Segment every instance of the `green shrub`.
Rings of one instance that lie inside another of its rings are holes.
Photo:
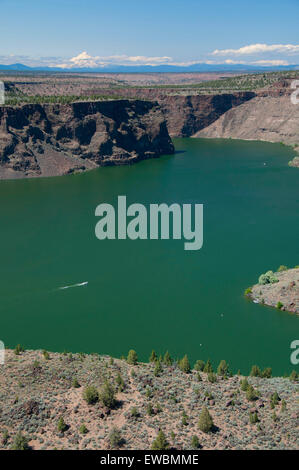
[[[98,401],[99,397],[99,394],[97,390],[94,386],[88,386],[84,388],[83,393],[83,398],[89,405],[94,404]]]
[[[86,426],[84,425],[86,424],[82,424],[79,429],[79,432],[82,434],[87,434],[88,432],[88,430]]]
[[[7,445],[9,438],[9,434],[7,430],[4,430],[2,436],[2,443],[5,447]]]
[[[245,288],[244,294],[245,296],[249,296],[252,292],[252,288],[250,287],[246,289]]]
[[[283,304],[283,303],[279,301],[278,301],[276,305],[276,308],[280,310],[281,308],[282,310]]]
[[[80,388],[81,385],[80,384],[77,379],[78,378],[73,378],[72,383],[72,387],[75,388]]]
[[[259,284],[263,285],[270,284],[278,282],[278,280],[275,276],[273,272],[274,271],[269,271],[264,274],[262,274],[259,278]]]
[[[250,423],[253,424],[257,423],[259,421],[258,417],[257,412],[253,412],[255,413],[250,413],[249,419],[250,417]]]
[[[140,415],[136,407],[132,407],[130,411],[130,416],[133,418],[138,418]]]
[[[277,272],[281,272],[286,271],[288,270],[287,266],[283,265],[281,265],[277,270]]]
[[[50,358],[50,357],[49,353],[45,350],[43,350],[43,355],[45,360],[49,360]]]
[[[115,426],[111,431],[109,435],[109,442],[112,449],[118,448],[122,445],[123,441],[123,440],[120,432]]]
[[[24,348],[19,344],[15,347],[14,353],[16,354],[14,355],[18,355],[22,352],[24,352]]]

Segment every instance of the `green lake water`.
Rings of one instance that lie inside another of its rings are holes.
[[[95,352],[116,356],[125,355],[130,347],[137,351],[140,359],[146,360],[153,348],[160,354],[168,350],[175,358],[187,353],[191,361],[210,358],[215,365],[224,357],[235,370],[247,373],[252,364],[272,367],[275,374],[282,374],[296,368],[290,364],[290,342],[298,337],[299,317],[275,309],[254,304],[244,298],[244,289],[255,283],[261,273],[284,264],[291,267],[299,264],[298,240],[299,236],[299,170],[287,167],[287,163],[292,157],[292,150],[278,144],[222,140],[175,139],[176,154],[130,166],[102,168],[85,174],[63,177],[0,182],[0,339],[10,348],[20,343],[27,348],[43,348],[54,351]],[[204,245],[200,251],[184,251],[183,240],[114,240],[99,241],[95,236],[95,207],[104,201],[116,205],[118,195],[127,195],[128,203],[204,203]],[[58,288],[86,281],[89,285],[63,290]]]

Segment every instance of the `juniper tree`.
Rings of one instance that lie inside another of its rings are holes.
[[[137,364],[138,358],[136,351],[132,350],[130,350],[128,354],[127,359],[128,364],[132,365],[136,365]]]
[[[83,393],[83,398],[89,405],[94,404],[98,401],[99,397],[99,394],[97,389],[93,386],[88,386],[84,388]]]
[[[109,435],[109,440],[110,446],[112,449],[115,448],[119,448],[122,444],[122,439],[120,431],[115,427],[113,427]]]
[[[136,407],[132,407],[130,411],[130,416],[135,419],[139,417],[140,415]]]
[[[250,376],[255,377],[261,377],[261,372],[260,368],[256,365],[253,365],[250,373]]]
[[[19,344],[15,347],[14,353],[16,354],[14,355],[18,355],[22,352],[24,352],[24,348]]]
[[[257,412],[253,412],[255,413],[250,413],[249,419],[250,417],[250,423],[253,424],[257,423],[259,421],[258,418]]]
[[[104,384],[101,388],[99,394],[99,399],[103,405],[107,407],[108,409],[112,409],[115,405],[116,403],[114,390],[111,384],[107,381],[106,380]]]
[[[50,357],[49,353],[45,350],[43,350],[43,355],[45,360],[49,360],[50,358]]]
[[[156,438],[153,442],[151,448],[153,450],[167,450],[169,447],[169,445],[166,439],[166,437],[162,430],[160,430]]]
[[[207,373],[213,372],[213,368],[210,360],[209,358],[206,363],[204,368],[204,372]]]
[[[241,379],[240,386],[240,387],[242,391],[247,391],[247,390],[249,386],[248,380],[245,377],[242,381]]]
[[[274,406],[274,407],[278,404],[279,400],[280,402],[281,400],[276,390],[271,396],[270,402],[271,400],[271,402]]]
[[[168,366],[172,365],[173,360],[172,359],[168,351],[166,351],[166,352],[163,359],[163,363]]]
[[[248,401],[254,401],[257,397],[256,391],[254,390],[253,386],[249,385],[246,391],[246,397]]]
[[[18,432],[15,437],[11,448],[13,450],[29,450],[30,448],[28,443],[28,439],[24,436],[23,436],[21,432]]]
[[[210,383],[214,383],[218,381],[217,380],[216,375],[212,372],[211,371],[208,375],[208,380]]]
[[[281,410],[283,413],[286,409],[286,401],[283,399],[281,403]]]
[[[124,390],[125,386],[124,380],[123,379],[120,374],[121,373],[118,373],[116,378],[116,382],[118,387],[118,389],[121,393]]]
[[[221,360],[217,369],[217,374],[221,376],[227,376],[229,372],[229,367],[225,360]]]
[[[87,434],[88,432],[88,430],[85,424],[82,424],[79,428],[79,432],[82,434]]]
[[[191,368],[189,360],[187,355],[186,355],[180,360],[179,365],[180,369],[184,372],[186,373],[190,373],[191,372]]]
[[[293,370],[290,375],[289,377],[291,381],[296,381],[298,379],[298,375],[296,371],[294,370]]]
[[[160,376],[160,375],[162,372],[162,368],[161,363],[160,361],[156,361],[155,367],[154,370],[154,376],[156,377]]]
[[[207,433],[211,431],[213,427],[213,421],[211,416],[206,406],[204,406],[201,412],[199,419],[198,426],[201,431]]]
[[[262,373],[261,376],[264,378],[271,378],[272,374],[272,368],[268,367],[269,368],[265,368]]]
[[[199,446],[199,441],[198,437],[194,435],[195,436],[192,436],[191,442],[191,446],[193,449],[197,449]]]
[[[63,433],[68,429],[68,425],[65,422],[63,417],[61,416],[58,421],[57,428],[59,432]]]
[[[205,367],[205,364],[203,360],[197,360],[194,366],[194,369],[197,371],[203,371]]]
[[[80,388],[80,383],[79,383],[77,378],[75,378],[77,377],[73,378],[72,383],[72,387],[75,388]]]
[[[149,358],[150,363],[151,362],[155,362],[157,360],[157,356],[155,351],[153,349]]]
[[[7,430],[6,430],[4,430],[2,436],[2,443],[5,447],[8,442],[9,436],[9,434]]]

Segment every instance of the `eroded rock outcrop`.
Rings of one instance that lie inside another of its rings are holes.
[[[293,313],[299,314],[299,268],[295,268],[291,269],[287,269],[280,272],[273,273],[270,271],[263,276],[260,277],[260,282],[247,290],[246,295],[256,303],[264,304],[270,306]],[[270,273],[272,278],[268,280],[266,276]]]
[[[174,152],[174,148],[168,133],[166,122],[163,114],[157,103],[146,101],[115,100],[99,102],[77,102],[70,104],[30,104],[19,107],[0,107],[0,178],[13,178],[29,176],[48,176],[59,175],[106,165],[116,165],[125,164]]]

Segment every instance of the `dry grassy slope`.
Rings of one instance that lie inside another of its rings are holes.
[[[110,449],[109,433],[114,426],[120,430],[124,449],[149,449],[160,428],[164,431],[171,446],[178,449],[190,449],[191,436],[197,435],[202,449],[294,449],[298,447],[298,385],[288,379],[278,378],[267,379],[249,378],[249,382],[260,391],[259,400],[252,402],[248,401],[245,392],[240,391],[239,376],[223,379],[219,376],[216,383],[210,383],[206,374],[201,372],[202,381],[198,381],[197,372],[186,374],[174,366],[164,366],[159,378],[153,375],[154,365],[141,363],[133,366],[122,360],[111,361],[108,357],[93,355],[69,355],[50,353],[50,360],[45,360],[41,351],[27,351],[17,356],[10,349],[6,354],[5,366],[1,366],[0,385],[0,429],[2,434],[7,429],[9,437],[6,443],[0,435],[0,448],[9,449],[18,430],[27,436],[33,449]],[[117,407],[110,412],[100,404],[87,405],[82,397],[83,387],[92,384],[99,388],[107,378],[116,388],[116,377],[119,372],[125,383],[125,391],[117,393]],[[204,404],[208,407],[217,431],[206,435],[198,429],[198,419]],[[280,401],[273,411],[270,406],[270,396],[276,391],[288,404],[284,412]],[[69,428],[64,434],[57,431],[57,424],[61,415]],[[259,424],[249,424],[249,412],[256,410],[259,418]],[[78,429],[83,422],[89,431],[83,436]],[[75,377],[81,383],[81,388],[72,388],[72,382]],[[136,406],[139,416],[134,418],[129,411]],[[150,417],[146,411],[150,403],[155,412]],[[182,424],[183,411],[187,416],[187,425]],[[272,416],[275,410],[277,422]],[[150,398],[145,392],[150,389]],[[175,437],[170,434],[173,430]]]

